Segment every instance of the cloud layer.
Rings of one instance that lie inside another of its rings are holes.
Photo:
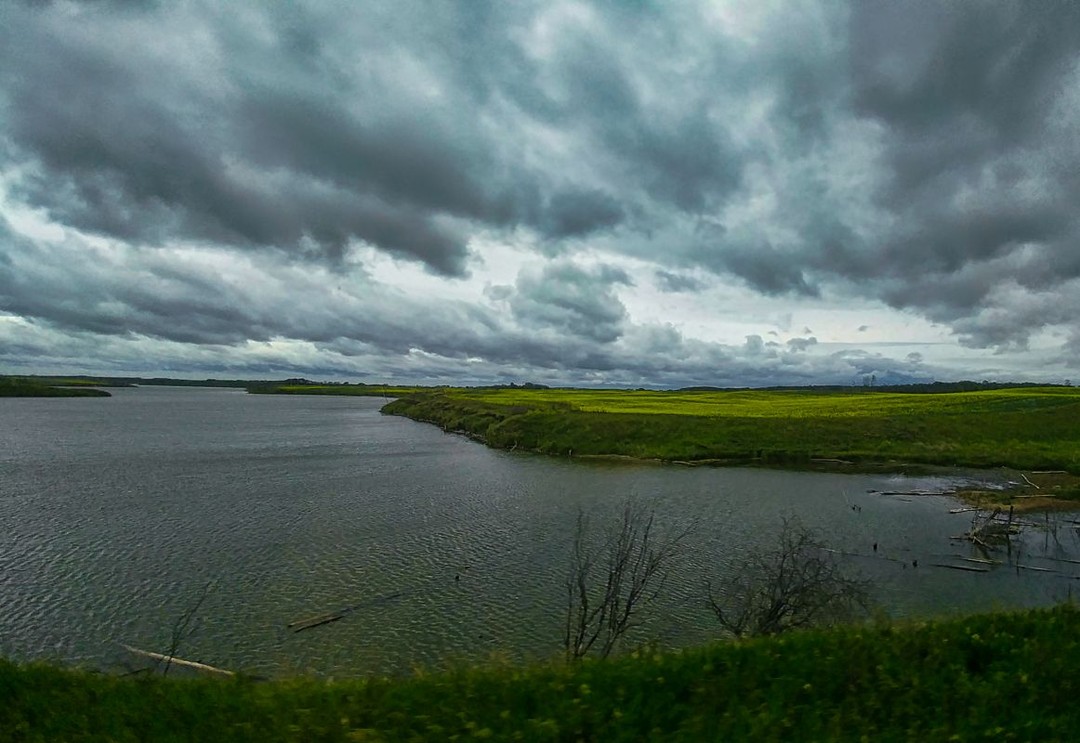
[[[0,362],[12,368],[146,369],[478,381],[532,378],[559,383],[654,385],[843,382],[871,373],[896,379],[970,376],[1055,377],[1080,363],[1080,10],[1073,4],[730,3],[374,3],[220,4],[182,3],[8,2],[0,10],[0,330]],[[792,335],[780,322],[757,322],[780,306],[796,317],[837,307],[861,308],[884,321]],[[908,318],[941,332],[891,336]]]

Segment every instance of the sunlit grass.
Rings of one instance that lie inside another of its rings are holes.
[[[576,410],[587,412],[658,414],[718,417],[771,417],[784,418],[885,416],[936,413],[962,414],[1014,410],[1030,410],[1080,403],[1080,390],[1071,388],[1028,388],[969,392],[916,394],[851,392],[818,392],[803,390],[747,390],[684,392],[556,389],[547,390],[493,389],[448,389],[446,394],[458,398],[505,406],[569,405]]]

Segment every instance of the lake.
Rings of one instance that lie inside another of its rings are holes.
[[[146,387],[113,390],[113,398],[1,399],[0,410],[0,654],[18,660],[43,659],[120,671],[134,661],[119,643],[156,651],[167,650],[175,625],[206,591],[176,655],[267,676],[303,673],[332,677],[399,673],[461,661],[544,658],[560,653],[565,580],[576,518],[583,510],[597,528],[617,516],[628,497],[654,508],[660,528],[694,524],[649,621],[637,637],[672,645],[699,643],[719,635],[704,600],[704,581],[720,579],[750,549],[773,538],[786,515],[820,530],[845,564],[871,580],[881,612],[900,617],[1049,604],[1071,596],[1080,544],[1070,516],[1049,529],[1029,528],[1006,564],[981,574],[932,566],[975,554],[969,544],[949,540],[970,526],[970,514],[951,515],[952,497],[896,497],[869,491],[949,488],[957,478],[827,474],[742,468],[702,468],[562,459],[492,449],[435,427],[379,413],[380,398],[251,395],[231,389]],[[295,620],[349,608],[342,620],[295,634],[286,626]]]

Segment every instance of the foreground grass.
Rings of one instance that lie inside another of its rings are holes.
[[[1048,610],[993,614],[900,627],[863,627],[801,633],[779,638],[564,666],[484,668],[395,680],[320,681],[302,678],[271,682],[116,677],[0,662],[0,737],[10,740],[327,740],[777,740],[952,740],[1074,740],[1080,727],[1080,710],[1074,703],[1080,687],[1080,611],[1064,606]]]
[[[565,455],[613,455],[687,462],[807,464],[818,458],[861,463],[898,462],[948,466],[1007,467],[1038,470],[1059,469],[1080,475],[1080,389],[1049,387],[925,394],[796,390],[749,390],[685,392],[494,389],[447,389],[417,392],[390,403],[383,411],[437,424],[448,430],[465,432],[496,447]]]

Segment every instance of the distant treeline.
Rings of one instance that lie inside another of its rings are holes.
[[[761,388],[744,387],[740,388],[703,386],[695,386],[680,388],[672,392],[714,392],[757,389],[771,391],[781,390],[819,392],[845,392],[860,391],[880,393],[945,393],[1045,387],[1071,387],[1070,383],[1060,384],[1033,382],[1009,382],[973,381],[963,381],[896,384],[871,386],[865,384],[839,385],[774,386]]]
[[[22,377],[0,377],[0,397],[106,397],[110,396],[108,392],[83,385],[61,386],[47,383],[37,379]]]

